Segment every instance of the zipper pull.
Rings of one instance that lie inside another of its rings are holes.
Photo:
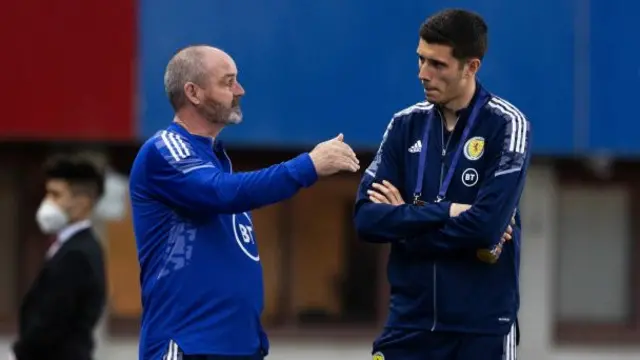
[[[442,149],[442,157],[444,158],[446,155],[446,149]]]

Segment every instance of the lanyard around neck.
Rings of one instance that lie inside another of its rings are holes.
[[[450,167],[442,183],[441,183],[439,192],[435,201],[438,202],[442,201],[446,196],[447,191],[453,176],[465,143],[476,121],[478,113],[483,105],[481,101],[475,101],[473,105],[467,122]],[[422,195],[423,180],[426,167],[429,139],[432,125],[434,121],[435,108],[427,116],[422,142],[422,146],[420,154],[416,186],[414,193],[414,203],[418,204]]]

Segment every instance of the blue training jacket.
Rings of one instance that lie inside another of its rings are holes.
[[[176,345],[186,354],[219,355],[249,355],[268,352],[268,340],[261,326],[260,318],[263,307],[263,276],[250,211],[292,197],[299,189],[312,185],[318,178],[309,154],[303,154],[289,161],[253,172],[233,173],[231,162],[220,143],[209,138],[193,135],[175,123],[145,142],[134,161],[130,176],[130,193],[132,205],[134,229],[141,272],[140,276],[143,308],[139,355],[140,360],[158,360]]]
[[[457,126],[450,135],[443,125],[443,117],[437,106],[426,102],[418,103],[395,114],[388,126],[377,154],[363,176],[358,192],[354,215],[355,226],[361,239],[369,242],[392,243],[387,272],[391,291],[387,329],[396,329],[496,334],[507,334],[516,318],[519,305],[519,290],[518,279],[521,239],[520,217],[517,207],[524,187],[530,152],[530,124],[516,107],[504,100],[489,93],[478,83],[476,93],[469,108],[460,111]],[[372,183],[387,180],[399,189],[406,204],[398,206],[372,203],[366,194]],[[515,212],[514,239],[506,243],[496,264],[479,261],[475,250],[496,246]],[[429,115],[433,122],[429,132],[421,198],[425,206],[412,205],[424,135]],[[435,202],[437,196],[459,146],[462,151],[443,202]],[[465,142],[459,143],[468,120],[470,109],[475,103],[480,110]],[[473,204],[472,208],[454,219],[449,217],[451,202]]]

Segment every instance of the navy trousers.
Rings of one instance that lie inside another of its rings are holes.
[[[386,330],[380,338],[373,345],[373,360],[516,360],[516,332],[514,324],[510,333],[504,336],[458,333],[396,330],[392,329]]]

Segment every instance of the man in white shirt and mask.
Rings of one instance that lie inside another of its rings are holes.
[[[12,356],[18,360],[31,360],[39,359],[91,360],[94,349],[93,333],[104,308],[106,293],[104,261],[102,248],[92,229],[91,217],[94,209],[104,190],[104,173],[90,158],[80,155],[65,155],[52,158],[45,166],[46,194],[36,215],[36,220],[42,232],[56,238],[46,253],[45,263],[22,302],[19,314],[19,332],[17,341],[12,346]]]

